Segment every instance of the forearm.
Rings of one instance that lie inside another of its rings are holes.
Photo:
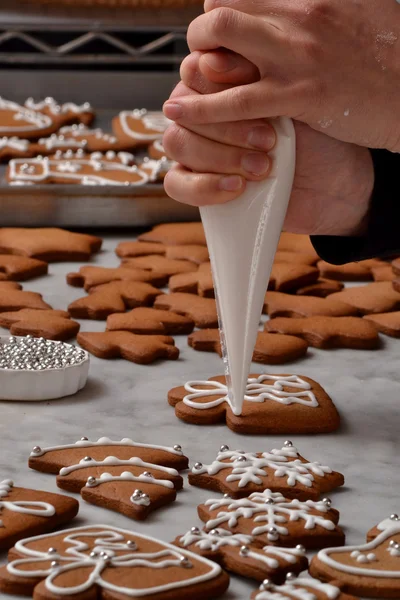
[[[371,150],[375,173],[375,182],[367,221],[365,234],[358,237],[318,236],[312,236],[311,240],[316,250],[323,259],[333,264],[343,264],[347,262],[356,261],[374,257],[386,257],[400,253],[400,233],[399,229],[400,213],[400,191],[399,187],[400,165],[400,155],[383,150]]]

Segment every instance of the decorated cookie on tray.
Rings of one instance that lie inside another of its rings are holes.
[[[160,600],[185,600],[189,597],[193,600],[202,600],[206,598],[215,598],[223,594],[229,585],[229,577],[216,563],[188,551],[139,533],[106,525],[88,525],[19,541],[9,553],[8,564],[0,568],[0,590],[12,594],[22,594],[48,600],[61,597],[66,599],[83,598],[123,598],[134,597],[141,600],[151,597]]]
[[[78,513],[79,505],[76,500],[63,495],[30,489],[23,486],[16,486],[13,481],[7,479],[0,482],[0,550],[11,548],[20,538],[50,531],[72,520]]]
[[[77,104],[73,102],[59,103],[52,97],[47,97],[43,100],[35,101],[35,99],[31,97],[26,100],[25,105],[26,108],[49,116],[58,124],[58,128],[67,123],[83,123],[88,126],[93,120],[95,115],[92,107],[88,101],[81,104]]]
[[[283,447],[279,449],[273,449],[268,452],[246,452],[242,450],[233,451],[226,445],[222,445],[215,459],[210,465],[196,462],[189,474],[189,483],[195,486],[227,494],[233,498],[240,498],[248,496],[254,492],[261,492],[267,488],[280,493],[289,498],[296,498],[303,501],[309,499],[317,500],[323,493],[329,492],[343,485],[344,481],[343,475],[318,462],[310,462],[300,455],[299,451],[290,441],[286,441]]]
[[[318,383],[308,377],[297,375],[250,374],[248,381],[241,415],[235,415],[230,407],[225,376],[219,376],[204,380],[189,381],[183,386],[173,388],[168,395],[168,403],[175,408],[176,416],[186,422],[202,425],[217,423],[226,421],[229,428],[240,433],[256,434],[274,433],[278,434],[307,433],[321,433],[335,431],[340,423],[340,417],[330,397]],[[168,295],[164,295],[154,306],[160,306]]]
[[[52,116],[33,109],[5,99],[0,97],[0,136],[3,140],[3,146],[8,147],[8,151],[13,150],[20,152],[26,151],[28,144],[26,140],[36,139],[50,135],[57,130],[59,126],[59,122]],[[15,139],[10,147],[10,142],[6,142],[6,138],[22,138],[24,144],[18,144]]]
[[[358,596],[377,598],[400,598],[400,517],[396,514],[392,514],[368,532],[367,537],[367,543],[353,546],[345,546],[339,550],[335,548],[327,548],[321,551],[312,560],[310,570],[312,575],[325,581],[334,581],[345,590]]]
[[[175,539],[174,544],[181,548],[185,548],[195,553],[218,562],[225,569],[242,576],[262,581],[267,578],[277,582],[283,582],[287,573],[292,572],[299,573],[308,567],[308,561],[305,555],[305,548],[299,544],[294,548],[282,548],[274,546],[266,546],[262,548],[252,545],[253,537],[248,535],[234,534],[226,530],[217,528],[210,531],[201,530],[197,527],[193,527],[188,531]]]
[[[148,111],[145,109],[136,109],[132,111],[122,111],[112,120],[112,126],[114,133],[119,140],[124,143],[130,144],[132,148],[148,146],[151,143],[162,138],[165,131],[171,122],[165,117],[161,111]]]
[[[164,157],[167,157],[163,144],[161,139],[156,139],[148,148],[148,153],[151,158],[154,159],[158,160]]]
[[[259,589],[251,594],[251,600],[357,600],[354,597],[342,592],[340,588],[335,585],[324,583],[306,576],[296,577],[295,573],[288,573],[285,584],[283,585],[276,585],[269,579],[264,580]]]
[[[227,494],[222,497],[209,499],[205,503],[198,506],[198,515],[205,524],[205,530],[209,531],[222,528],[233,534],[242,534],[252,536],[252,545],[263,547],[267,545],[293,547],[299,544],[308,549],[314,549],[329,546],[344,545],[344,533],[338,525],[339,517],[338,511],[332,508],[330,499],[325,499],[318,501],[309,500],[302,502],[297,499],[288,499],[279,493],[267,489],[262,492],[253,493],[248,498],[234,499]]]

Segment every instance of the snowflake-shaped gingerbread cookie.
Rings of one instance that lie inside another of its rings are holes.
[[[229,583],[229,578],[218,565],[200,556],[144,535],[106,525],[94,525],[75,528],[52,534],[36,536],[18,542],[9,554],[9,563],[0,569],[0,590],[13,594],[33,595],[42,599],[65,598],[129,598],[144,599],[148,597],[164,600],[186,600],[190,594],[191,600],[201,600],[207,597],[217,597],[225,591]]]
[[[210,464],[196,462],[189,475],[189,483],[193,485],[211,490],[229,494],[232,498],[239,498],[247,496],[253,492],[262,491],[266,488],[284,494],[288,497],[302,500],[311,499],[318,499],[321,493],[328,492],[344,484],[344,479],[343,475],[318,462],[310,462],[301,456],[298,450],[290,441],[286,441],[284,446],[279,449],[273,449],[267,452],[246,452],[242,450],[232,450],[226,445],[221,446],[215,460]]]
[[[198,514],[202,521],[206,523],[206,530],[220,528],[225,529],[235,534],[249,535],[253,537],[253,544],[261,547],[265,545],[286,546],[302,545],[308,549],[320,548],[329,545],[342,545],[344,541],[344,533],[337,525],[339,518],[339,512],[331,508],[331,501],[327,498],[317,502],[309,500],[302,502],[296,499],[290,500],[279,494],[267,489],[261,493],[253,493],[247,498],[235,500],[226,495],[221,498],[208,500],[198,507]]]
[[[186,422],[202,425],[222,422],[226,422],[229,428],[240,433],[257,434],[325,433],[336,430],[340,423],[340,417],[331,399],[322,387],[315,381],[305,376],[293,375],[251,374],[248,379],[241,415],[235,415],[230,405],[225,376],[212,377],[208,380],[189,381],[185,385],[171,389],[168,395],[168,403],[175,407],[176,416]]]

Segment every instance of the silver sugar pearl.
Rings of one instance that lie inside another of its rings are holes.
[[[293,447],[293,443],[289,440],[286,440],[284,443],[284,447]]]
[[[389,544],[390,547],[393,548],[397,545],[397,542],[395,540],[391,540]]]
[[[32,450],[32,453],[36,454],[40,454],[42,450],[40,446],[34,446]]]
[[[185,556],[181,556],[180,559],[180,566],[184,567],[185,568],[191,568],[192,566],[192,564],[189,559]]]
[[[85,456],[83,460],[86,462],[92,461],[93,459],[89,456]]]
[[[149,499],[149,495],[147,493],[143,493],[142,492],[141,497],[143,500],[147,500]]]
[[[235,463],[236,462],[242,463],[247,462],[247,460],[245,456],[240,456],[236,459]]]
[[[51,568],[57,568],[59,566],[59,562],[54,560],[53,562],[52,560],[50,564]]]
[[[306,550],[304,546],[300,544],[299,544],[297,545],[296,546],[296,550],[297,550],[303,554],[305,554]]]
[[[149,478],[154,478],[154,476],[151,472],[145,471],[142,475]]]
[[[195,535],[199,535],[200,533],[200,529],[197,527],[192,527],[190,531],[191,533]]]
[[[273,583],[268,579],[264,579],[260,587],[260,590],[263,591],[271,591],[273,588]]]
[[[136,543],[132,540],[128,540],[126,543],[127,547],[131,549],[135,549],[136,547]]]
[[[330,508],[332,504],[332,502],[330,498],[326,497],[322,499],[322,503],[327,507]]]
[[[391,520],[395,521],[399,521],[399,517],[398,514],[391,514],[390,517]]]
[[[53,547],[50,547],[47,552],[47,553],[51,555],[52,554],[57,554],[57,549]]]
[[[229,451],[229,446],[227,445],[221,445],[220,450],[220,452],[225,452]]]
[[[265,499],[265,504],[269,505],[273,505],[274,503],[274,499],[270,497],[269,497]]]
[[[93,486],[96,482],[96,478],[92,476],[90,476],[87,478],[87,482],[86,485],[89,486]]]
[[[94,551],[91,551],[89,556],[92,558],[96,558],[98,556],[98,552]]]
[[[273,536],[277,535],[278,531],[277,532],[277,528],[272,526],[273,527],[269,527],[268,531],[268,535],[269,534]]]
[[[181,445],[177,444],[173,446],[173,449],[178,452],[181,452],[182,450],[182,449]]]
[[[143,493],[142,490],[138,489],[135,489],[133,495],[134,498],[139,498],[141,497]]]
[[[215,536],[219,535],[219,531],[216,529],[211,529],[209,533],[210,535]]]
[[[194,466],[194,469],[199,470],[203,468],[203,464],[200,462],[196,462]]]
[[[247,557],[250,551],[248,547],[246,546],[242,546],[240,549],[240,556]]]
[[[223,498],[227,499],[231,499],[231,497],[228,493],[224,493],[223,496]]]
[[[297,578],[297,576],[292,572],[288,572],[286,576],[286,581],[288,582],[292,582],[296,580]]]

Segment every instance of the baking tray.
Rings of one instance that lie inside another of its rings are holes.
[[[155,223],[171,221],[187,221],[199,219],[199,213],[197,208],[176,202],[167,196],[161,184],[150,184],[140,187],[100,186],[64,185],[53,184],[28,186],[10,186],[5,179],[7,165],[0,165],[0,226],[22,226],[26,227],[49,226],[72,227],[105,227],[148,226]],[[96,125],[109,132],[111,119],[119,109],[97,111]]]

